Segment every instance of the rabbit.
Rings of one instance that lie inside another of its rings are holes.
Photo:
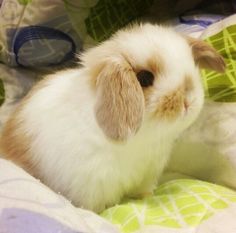
[[[7,122],[3,130],[1,138],[1,148],[5,158],[11,160],[39,179],[53,190],[62,194],[75,205],[99,213],[109,207],[117,204],[125,197],[143,197],[152,193],[158,184],[159,179],[169,159],[172,147],[179,135],[192,124],[200,113],[204,100],[204,95],[199,68],[211,69],[220,72],[224,72],[225,66],[223,58],[211,47],[205,42],[182,35],[176,32],[172,28],[148,23],[130,26],[115,33],[110,39],[84,52],[79,56],[80,62],[77,67],[57,72],[47,76],[35,86],[23,100]]]

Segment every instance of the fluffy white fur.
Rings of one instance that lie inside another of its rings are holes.
[[[36,166],[40,178],[51,188],[63,194],[79,206],[99,212],[108,206],[118,203],[125,196],[134,196],[152,192],[169,158],[170,151],[175,140],[196,118],[200,111],[203,101],[203,92],[198,69],[194,61],[191,48],[185,39],[170,29],[157,26],[145,25],[139,27],[119,32],[109,41],[89,51],[82,56],[83,66],[78,69],[67,70],[54,74],[55,78],[49,78],[43,87],[36,90],[19,112],[17,118],[22,120],[22,124],[16,129],[16,133],[25,133],[33,139],[29,144],[29,150],[31,154],[31,162]],[[152,101],[146,108],[142,124],[137,134],[122,142],[113,141],[106,137],[97,123],[94,112],[94,106],[97,98],[96,93],[91,86],[91,67],[111,51],[128,55],[133,66],[145,67],[148,60],[161,58],[164,63],[164,73],[157,73],[158,81],[154,83],[156,90],[152,97]],[[156,103],[160,97],[167,94],[183,84],[187,73],[195,84],[193,90],[185,95],[189,105],[187,112],[184,106],[181,113],[172,121],[156,118],[150,119],[150,114],[156,107]]]

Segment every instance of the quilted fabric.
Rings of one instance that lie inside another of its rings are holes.
[[[206,182],[195,180],[174,180],[160,186],[155,192],[154,196],[147,197],[142,200],[126,200],[121,204],[106,210],[101,215],[119,227],[122,232],[128,233],[135,232],[149,226],[159,226],[172,229],[181,229],[177,232],[182,232],[182,229],[191,228],[193,229],[219,212],[236,203],[236,193],[229,189]]]
[[[236,192],[221,186],[197,180],[193,180],[187,179],[168,182],[158,187],[153,196],[148,196],[141,200],[124,200],[121,204],[108,209],[101,214],[103,218],[89,211],[77,208],[59,194],[55,193],[20,168],[8,161],[0,159],[0,232],[9,233],[86,233],[176,233],[225,233],[235,233],[236,225],[235,219],[236,211]]]

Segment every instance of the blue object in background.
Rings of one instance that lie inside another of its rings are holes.
[[[212,14],[198,14],[193,12],[192,14],[187,14],[179,16],[180,23],[186,24],[189,25],[197,25],[203,27],[201,28],[206,28],[210,25],[226,17],[222,15]]]
[[[60,64],[73,58],[77,49],[75,43],[71,37],[67,34],[57,29],[52,28],[43,26],[29,26],[22,28],[18,29],[17,33],[14,38],[13,45],[13,51],[15,55],[16,64],[27,67],[31,67],[55,65]]]

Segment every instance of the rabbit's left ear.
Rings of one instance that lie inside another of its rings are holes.
[[[188,42],[192,49],[192,51],[196,64],[198,64],[200,68],[203,68],[213,70],[220,72],[224,72],[225,70],[225,66],[226,66],[223,58],[215,49],[205,42],[201,40],[192,38],[190,37],[186,37]]]
[[[105,134],[110,138],[116,140],[126,140],[130,136],[135,134],[140,127],[143,119],[144,109],[144,97],[142,89],[131,66],[124,60],[122,58],[114,59],[111,58],[103,63],[96,81],[97,91],[97,98],[95,108],[96,118],[99,125]]]

